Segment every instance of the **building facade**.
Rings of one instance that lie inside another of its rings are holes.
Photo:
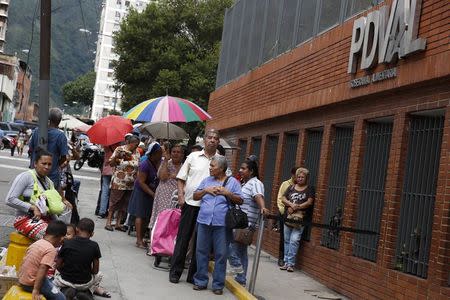
[[[120,29],[120,22],[127,16],[128,10],[132,7],[141,13],[148,4],[156,1],[148,0],[105,0],[102,4],[102,10],[97,45],[95,64],[96,78],[94,89],[94,96],[91,114],[91,118],[96,120],[108,114],[109,111],[115,110],[120,111],[121,98],[121,94],[114,79],[114,72],[112,62],[118,58],[114,52],[113,33]]]
[[[8,19],[8,12],[9,4],[10,0],[0,0],[0,53],[3,53],[5,48],[6,35]]]
[[[304,234],[297,259],[297,266],[331,288],[353,299],[450,299],[450,77],[449,24],[450,3],[446,0],[397,0],[375,1],[353,0],[239,0],[226,12],[216,89],[210,96],[208,111],[213,117],[206,126],[220,129],[223,138],[238,144],[241,150],[233,155],[233,169],[237,170],[240,164],[249,153],[259,155],[261,179],[265,185],[265,206],[276,212],[276,198],[280,183],[290,177],[289,170],[294,166],[304,166],[310,170],[309,183],[317,188],[312,222],[329,225],[328,228],[311,227]],[[279,234],[268,226],[264,233],[263,248],[277,257]],[[340,226],[357,229],[358,233],[340,230]]]
[[[16,56],[9,55],[0,53],[0,107],[1,111],[0,118],[1,121],[6,121],[10,122],[14,121],[15,113],[15,102],[17,98],[17,92],[16,88],[19,69],[19,62]]]
[[[23,61],[19,59],[19,70],[17,80],[16,94],[17,98],[15,100],[15,119],[18,120],[29,121],[33,121],[33,114],[29,112],[30,96],[30,92],[32,77],[31,68]]]

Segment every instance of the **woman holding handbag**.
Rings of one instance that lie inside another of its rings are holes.
[[[269,211],[265,208],[264,195],[264,185],[259,179],[258,165],[257,164],[256,159],[248,159],[242,163],[239,172],[242,183],[242,193],[243,203],[240,208],[247,214],[249,228],[234,230],[234,238],[229,247],[229,257],[228,257],[231,269],[231,272],[235,274],[235,280],[242,285],[245,286],[248,263],[248,247],[252,242],[258,219],[261,215],[265,215]]]
[[[8,193],[6,199],[6,204],[16,210],[16,218],[14,226],[21,233],[35,240],[42,238],[44,234],[49,220],[55,217],[55,215],[62,213],[65,205],[71,209],[71,205],[67,200],[63,199],[55,189],[52,181],[48,176],[52,167],[52,154],[45,149],[39,149],[36,154],[34,169],[20,173],[14,180]]]
[[[194,285],[193,289],[198,291],[206,289],[208,284],[208,268],[209,256],[212,248],[214,249],[215,265],[213,275],[212,289],[214,294],[218,295],[222,295],[225,283],[227,252],[231,230],[227,228],[226,217],[229,207],[233,204],[242,204],[242,198],[240,184],[234,177],[227,177],[226,172],[228,168],[226,158],[222,156],[217,155],[212,157],[210,164],[210,176],[203,180],[193,194],[193,199],[197,201],[201,201],[200,209],[197,219],[197,245],[196,249],[197,267],[197,271],[194,276]]]
[[[313,205],[315,196],[314,188],[308,185],[309,170],[305,168],[298,168],[296,172],[296,183],[287,189],[282,199],[283,203],[287,209],[285,213],[286,217],[284,227],[284,266],[280,266],[280,270],[286,270],[293,273],[296,260],[296,256],[304,227],[301,223],[303,219],[306,210]]]

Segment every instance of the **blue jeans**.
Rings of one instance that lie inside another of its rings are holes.
[[[212,284],[212,290],[223,289],[225,285],[226,270],[227,250],[229,242],[230,230],[223,226],[214,226],[197,223],[197,242],[196,246],[197,270],[193,278],[194,280],[194,284],[205,288],[208,284],[208,270],[209,256],[212,247],[214,248],[215,264],[214,271],[212,275],[213,279]]]
[[[106,214],[106,212],[108,208],[109,199],[110,195],[110,184],[112,176],[110,175],[102,175],[101,197],[100,203],[99,214],[102,215]]]
[[[46,299],[51,300],[65,300],[66,298],[62,292],[53,284],[53,282],[46,277],[43,282],[40,292]],[[26,286],[22,285],[23,290],[32,294],[33,288],[32,286]]]
[[[296,256],[299,246],[303,230],[304,230],[304,226],[303,226],[299,228],[293,228],[286,225],[284,225],[284,261],[286,265],[294,267],[296,260]]]
[[[229,248],[229,257],[228,255],[229,262],[231,266],[236,267],[242,266],[244,272],[239,274],[236,274],[235,279],[238,283],[245,285],[246,283],[246,277],[248,266],[248,253],[247,251],[248,247],[247,245],[239,244],[241,243],[231,242]]]

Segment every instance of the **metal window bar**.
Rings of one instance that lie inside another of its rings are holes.
[[[306,149],[304,165],[309,171],[309,184],[315,188],[317,185],[317,178],[319,169],[321,149],[323,135],[323,131],[316,131],[308,130],[306,138]],[[310,240],[311,234],[311,226],[307,226],[303,232],[302,239],[308,241]],[[310,217],[312,218],[313,210],[312,206],[310,213]]]
[[[246,157],[247,147],[247,140],[239,140],[239,146],[240,150],[239,154],[239,160],[238,164],[237,169],[239,169],[241,164],[245,161]]]
[[[410,122],[409,138],[400,211],[399,225],[397,235],[396,255],[395,268],[403,272],[415,275],[423,278],[427,277],[429,255],[432,231],[433,215],[441,147],[444,122],[444,117],[438,116],[429,117],[419,116],[413,116]]]
[[[259,160],[260,156],[261,144],[262,143],[261,138],[257,137],[253,138],[252,139],[252,146],[250,155],[253,154],[257,156]]]
[[[217,88],[231,81],[240,75],[259,66],[310,38],[322,33],[337,23],[341,23],[349,16],[381,2],[380,0],[304,0],[300,1],[286,0],[239,0],[231,8],[226,11],[222,36],[222,46],[220,55],[216,86]]]
[[[343,127],[337,127],[335,133],[334,146],[333,146],[331,166],[327,194],[327,200],[323,222],[331,225],[342,226],[342,218],[345,199],[347,186],[347,181],[353,135],[353,128]],[[326,229],[322,231],[322,237],[321,244],[328,248],[337,250],[339,247],[339,232]]]
[[[299,135],[297,134],[286,134],[285,141],[285,145],[282,162],[282,174],[281,172],[282,177],[282,181],[288,180],[291,176],[290,171],[295,165],[296,160],[298,143]]]
[[[384,202],[385,188],[385,184],[392,133],[392,123],[376,123],[372,122],[367,124],[366,133],[365,149],[363,163],[357,214],[356,229],[368,230],[379,233]],[[376,261],[377,255],[377,248],[379,239],[379,235],[368,235],[356,233],[353,245],[353,255],[371,261]]]
[[[267,139],[267,143],[264,161],[264,168],[263,181],[265,192],[264,198],[266,207],[271,208],[271,197],[275,170],[277,150],[279,137],[277,136],[269,136]]]

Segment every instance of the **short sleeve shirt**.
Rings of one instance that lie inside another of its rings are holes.
[[[119,159],[119,162],[114,169],[114,170],[111,182],[111,189],[120,190],[133,190],[134,182],[136,178],[139,164],[140,157],[139,152],[135,151],[131,154],[131,158],[129,160],[123,159]],[[118,146],[114,151],[111,157],[112,160],[118,155],[120,151],[128,152],[124,146]]]
[[[55,186],[59,186],[59,182],[60,178],[59,173],[59,161],[62,156],[68,156],[68,144],[67,139],[63,131],[55,128],[48,128],[48,139],[47,150],[53,155],[52,164],[52,168],[48,177],[54,182]],[[36,152],[39,142],[39,132],[37,127],[33,133],[30,143],[30,147],[33,151],[32,158],[33,163],[34,163]]]
[[[96,242],[86,238],[77,236],[72,239],[65,241],[58,255],[63,261],[63,265],[59,270],[63,279],[69,282],[77,284],[83,284],[89,282],[92,278],[92,264],[95,259],[101,259],[101,254],[99,246]]]
[[[253,177],[242,186],[243,203],[240,208],[247,214],[250,227],[253,226],[256,222],[258,218],[260,210],[254,198],[258,195],[264,196],[264,185],[257,177]]]
[[[208,193],[203,196],[200,202],[200,210],[198,215],[197,222],[201,224],[217,226],[225,226],[225,216],[228,210],[228,201],[225,196],[221,195],[217,195],[215,196]],[[213,176],[209,176],[203,180],[198,187],[196,191],[201,191],[208,187],[223,186],[223,182],[216,180]],[[239,196],[242,198],[241,188],[239,183],[234,177],[230,177],[224,187],[234,194]]]
[[[57,252],[55,247],[51,243],[44,239],[42,239],[33,243],[27,250],[19,273],[19,283],[28,286],[33,286],[36,279],[36,276],[40,265],[45,265],[50,268],[54,266],[54,263]]]
[[[310,198],[315,198],[315,192],[313,188],[314,187],[308,186],[302,191],[298,191],[294,188],[294,184],[288,188],[284,194],[284,195],[288,201],[294,204],[301,204],[305,202]]]
[[[141,161],[139,164],[139,172],[143,173],[147,175],[146,179],[146,183],[150,188],[154,193],[159,183],[159,180],[157,176],[157,171],[156,167],[152,164],[150,160],[146,159],[148,160]],[[140,184],[138,180],[135,181],[135,186],[140,187]]]
[[[209,176],[209,167],[212,157],[208,158],[205,154],[204,150],[200,151],[194,152],[189,155],[177,174],[177,178],[185,181],[185,201],[188,205],[195,206],[200,206],[200,201],[193,200],[193,194],[203,179]]]

